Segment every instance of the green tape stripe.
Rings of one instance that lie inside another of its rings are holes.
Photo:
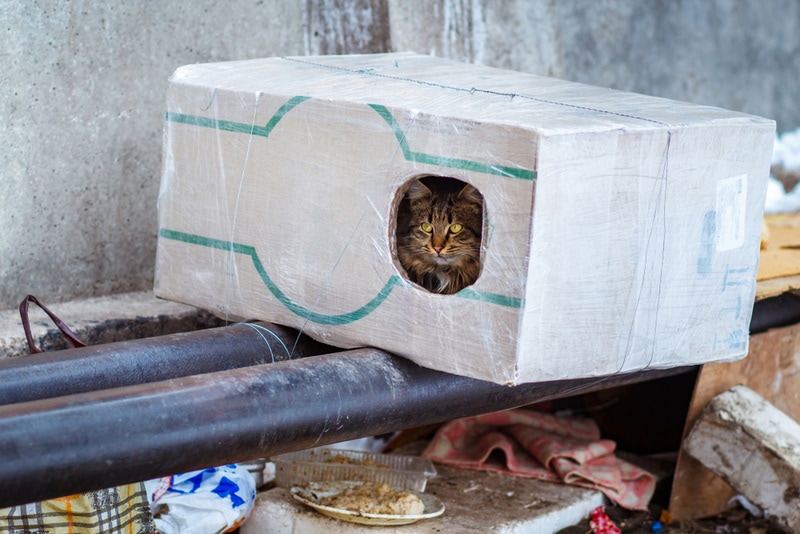
[[[434,155],[412,151],[409,146],[404,133],[387,108],[381,105],[370,104],[370,107],[374,110],[385,120],[392,130],[401,148],[404,158],[408,161],[439,166],[527,180],[534,180],[536,176],[535,171],[519,168],[492,165],[468,160]],[[265,126],[261,126],[179,113],[168,112],[164,115],[167,121],[237,133],[267,137],[282,118],[295,107],[310,98],[305,96],[295,96],[285,103],[270,119]]]
[[[253,262],[255,268],[265,285],[278,301],[293,313],[312,322],[325,325],[344,325],[358,320],[368,315],[378,307],[389,295],[395,286],[403,282],[398,276],[391,276],[386,284],[372,300],[360,308],[352,312],[338,315],[328,315],[317,313],[295,303],[276,286],[267,273],[254,247],[226,241],[180,232],[162,228],[159,233],[161,237],[201,246],[229,251],[249,256]]]
[[[375,110],[390,126],[400,146],[406,160],[445,167],[478,172],[527,180],[534,180],[536,176],[535,171],[519,168],[493,165],[461,159],[438,156],[412,151],[409,146],[405,135],[400,126],[385,106],[370,103],[371,108]]]
[[[466,288],[457,293],[458,297],[475,300],[518,309],[522,307],[522,300],[518,298],[498,294],[476,291],[470,288]]]
[[[276,286],[267,273],[254,247],[250,246],[162,228],[159,232],[160,237],[200,246],[233,252],[251,257],[255,268],[265,285],[275,298],[293,313],[304,319],[323,325],[344,325],[364,318],[381,305],[397,285],[406,285],[400,277],[392,275],[378,294],[365,305],[349,313],[336,315],[329,315],[317,313],[295,303]],[[520,299],[496,294],[480,292],[467,288],[456,294],[456,296],[519,309],[521,305]]]
[[[303,96],[295,96],[284,104],[278,110],[270,119],[265,126],[261,126],[203,117],[167,112],[165,117],[167,121],[190,125],[210,128],[237,133],[241,133],[264,137],[268,137],[271,132],[281,119],[296,106],[310,98]]]

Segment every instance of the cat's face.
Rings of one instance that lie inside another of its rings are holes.
[[[460,190],[448,192],[434,192],[418,180],[411,184],[407,193],[404,213],[398,217],[398,258],[412,280],[435,292],[452,293],[475,281],[479,271],[480,249],[483,221],[482,195],[473,187],[465,184]],[[425,281],[426,277],[436,279],[432,282]]]

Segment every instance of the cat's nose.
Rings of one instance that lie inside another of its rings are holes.
[[[437,254],[439,254],[443,247],[441,246],[433,246],[433,248]]]

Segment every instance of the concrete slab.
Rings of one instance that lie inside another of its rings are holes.
[[[427,483],[426,493],[435,495],[444,502],[446,509],[442,516],[399,527],[380,527],[381,533],[428,534],[448,532],[508,534],[536,533],[549,534],[578,523],[594,508],[604,503],[604,496],[599,492],[576,487],[485,472],[460,469],[437,465],[438,476]],[[374,534],[375,527],[352,524],[326,517],[295,501],[286,488],[274,488],[259,494],[252,514],[240,530],[241,534],[287,534],[301,532],[305,534],[327,534],[334,532],[345,534]]]
[[[223,321],[206,312],[193,307],[158,299],[149,291],[145,291],[74,301],[58,304],[43,303],[77,334],[80,339],[90,345],[150,337],[190,331],[224,325]],[[21,356],[29,353],[21,318],[17,309],[0,311],[0,358]],[[30,305],[29,312],[32,335],[40,350],[56,350],[68,348],[66,341],[46,314],[34,305]]]
[[[706,407],[697,422],[684,440],[683,449],[724,480],[749,500],[759,506],[793,532],[800,532],[800,425],[749,388],[740,385],[713,398]]]

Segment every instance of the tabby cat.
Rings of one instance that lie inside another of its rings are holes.
[[[470,185],[454,179],[434,178],[423,179],[412,182],[399,208],[396,234],[398,258],[411,281],[432,292],[444,294],[453,294],[474,283],[480,271],[480,252],[483,224],[483,198],[479,191]]]

